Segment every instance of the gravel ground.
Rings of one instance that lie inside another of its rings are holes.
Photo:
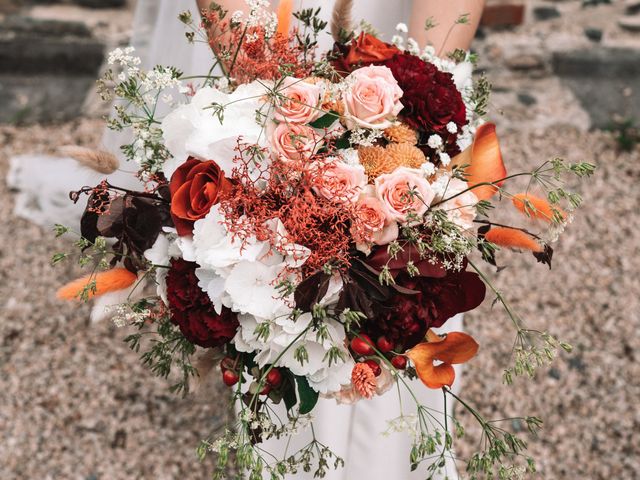
[[[598,175],[583,189],[586,205],[558,245],[551,273],[533,260],[505,252],[501,263],[510,266],[494,279],[533,327],[548,330],[576,346],[574,354],[561,356],[551,369],[545,369],[534,382],[519,379],[511,388],[501,385],[501,370],[508,364],[512,329],[504,313],[487,305],[467,316],[466,326],[484,348],[466,371],[464,395],[484,414],[496,419],[523,413],[544,417],[546,426],[541,437],[530,442],[543,478],[633,479],[640,473],[640,438],[634,435],[640,423],[636,402],[640,394],[640,369],[636,360],[640,339],[636,333],[640,325],[639,202],[640,154],[616,154],[611,137],[602,133],[581,133],[574,129],[557,127],[540,133],[509,133],[502,138],[504,154],[513,171],[559,154],[571,160],[591,160],[599,165]],[[51,295],[55,286],[78,273],[70,266],[51,268],[48,263],[51,254],[69,247],[68,241],[53,239],[50,233],[12,216],[12,193],[0,188],[0,213],[6,222],[0,232],[0,243],[11,246],[0,253],[0,295],[3,305],[0,321],[0,429],[4,438],[0,456],[2,479],[124,479],[205,478],[210,465],[198,465],[193,452],[199,440],[223,424],[228,411],[223,389],[183,400],[168,393],[165,381],[154,379],[122,341],[124,333],[107,324],[89,325],[87,308],[58,303]],[[100,121],[88,120],[52,127],[0,127],[0,176],[5,177],[8,155],[35,151],[49,152],[60,143],[96,144],[101,130]],[[475,442],[471,436],[460,453],[468,455]]]
[[[640,202],[640,149],[630,154],[617,153],[610,134],[585,131],[589,120],[568,90],[555,78],[495,74],[491,80],[498,86],[491,110],[504,113],[497,117],[505,159],[510,170],[529,169],[554,156],[597,163],[598,174],[581,188],[586,203],[557,246],[551,271],[528,256],[501,253],[500,264],[509,266],[493,279],[532,328],[546,330],[575,346],[573,354],[562,354],[550,368],[543,369],[534,381],[519,379],[511,387],[503,386],[501,371],[508,365],[513,332],[509,319],[499,308],[490,309],[491,298],[479,309],[466,316],[466,327],[483,348],[465,371],[463,396],[489,418],[506,418],[524,414],[541,416],[546,423],[540,438],[529,438],[531,452],[537,460],[541,478],[632,479],[640,477],[640,410],[636,407],[640,392],[640,364],[635,360],[640,347],[640,215],[637,206]],[[0,126],[0,198],[0,210],[4,228],[0,229],[0,244],[9,246],[0,252],[0,480],[47,479],[92,480],[206,478],[212,465],[198,463],[194,454],[198,442],[220,428],[229,417],[228,402],[222,385],[185,400],[169,393],[166,382],[153,377],[121,340],[127,334],[107,323],[89,325],[87,308],[63,304],[52,298],[55,286],[79,274],[73,265],[49,266],[51,254],[71,248],[70,240],[54,239],[52,234],[12,215],[13,199],[4,182],[10,156],[23,153],[53,153],[60,144],[98,145],[103,127],[99,120],[86,119],[61,125],[22,127]],[[585,24],[600,26],[601,11],[581,13],[589,18],[574,22],[577,35]],[[472,428],[459,453],[469,455],[478,443]],[[538,101],[532,106],[517,101],[516,92],[532,93]],[[493,33],[491,39],[508,50],[512,36]],[[463,424],[473,424],[468,414],[459,413]],[[605,33],[605,37],[619,41],[615,32]],[[51,17],[50,9],[39,13]]]

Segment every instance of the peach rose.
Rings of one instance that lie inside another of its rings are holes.
[[[445,210],[450,221],[463,229],[471,229],[473,226],[473,222],[477,215],[475,206],[479,201],[475,194],[470,190],[465,192],[469,187],[467,183],[457,178],[450,178],[442,195],[438,195],[437,200],[451,198],[438,206],[438,208]]]
[[[279,92],[284,98],[280,97],[276,102],[274,115],[275,119],[282,122],[306,124],[316,120],[322,113],[319,107],[323,93],[322,88],[317,84],[313,84],[301,79],[290,77],[284,77],[282,84],[283,88]]]
[[[319,175],[317,180],[318,185],[315,189],[318,194],[330,200],[345,203],[352,203],[357,201],[367,183],[367,177],[363,166],[357,165],[353,166],[339,161],[335,161],[325,165],[318,165]]]
[[[271,146],[278,157],[285,161],[289,160],[291,161],[309,159],[317,150],[320,146],[320,137],[314,129],[308,126],[299,124],[294,124],[280,123],[273,130],[270,138]]]
[[[381,175],[375,179],[376,195],[381,201],[388,219],[397,221],[401,223],[406,223],[408,214],[420,216],[426,212],[435,195],[432,188],[419,169],[413,169],[405,167],[399,167],[391,173]]]
[[[368,66],[357,70],[350,74],[346,81],[349,87],[343,95],[343,101],[348,124],[350,128],[357,126],[368,128],[384,129],[392,125],[392,119],[396,117],[403,107],[400,101],[403,93],[389,68],[384,66]]]
[[[362,194],[356,205],[356,213],[358,226],[362,229],[356,233],[364,234],[364,238],[356,239],[359,241],[373,243],[377,245],[385,245],[396,239],[398,235],[398,227],[396,222],[388,220],[382,202],[376,197],[372,187],[368,186],[363,195]],[[365,247],[363,251],[369,250]]]

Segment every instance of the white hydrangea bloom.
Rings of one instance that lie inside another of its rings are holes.
[[[166,177],[170,178],[177,168],[191,156],[205,160],[214,158],[224,172],[229,175],[234,165],[234,160],[237,155],[236,149],[240,136],[244,143],[257,143],[260,137],[264,142],[264,135],[261,136],[262,127],[256,119],[256,113],[264,104],[263,96],[268,91],[264,84],[254,82],[238,87],[233,93],[229,94],[212,87],[205,87],[197,91],[189,103],[179,106],[164,118],[161,125],[165,145],[173,157],[165,162],[162,169]]]

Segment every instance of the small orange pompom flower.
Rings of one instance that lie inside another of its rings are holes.
[[[416,145],[418,140],[417,132],[413,129],[407,125],[403,123],[398,123],[400,124],[393,125],[384,130],[384,134],[387,139],[392,142],[399,143],[408,143],[412,145]]]
[[[377,383],[376,377],[371,367],[365,363],[356,363],[352,371],[352,384],[357,393],[364,398],[371,398],[376,391]]]

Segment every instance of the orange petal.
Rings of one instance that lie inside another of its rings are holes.
[[[483,236],[486,240],[499,246],[520,249],[530,250],[534,252],[542,252],[544,249],[542,245],[529,235],[519,230],[505,227],[493,227]]]
[[[280,0],[277,11],[277,17],[278,21],[277,28],[277,34],[282,36],[287,37],[289,33],[289,29],[293,8],[293,0]]]
[[[506,177],[507,173],[503,161],[497,136],[495,130],[495,124],[487,123],[480,126],[477,130],[473,145],[468,148],[452,160],[452,165],[468,165],[464,170],[468,185],[474,189],[471,191],[477,196],[479,200],[486,200],[493,196],[498,190],[497,186],[501,186],[503,182],[497,182]],[[476,185],[489,182],[497,185],[483,185],[473,188]]]
[[[434,340],[419,344],[410,350],[406,354],[414,363],[418,376],[427,387],[435,389],[453,385],[455,378],[455,371],[451,365],[466,362],[477,353],[478,345],[472,337],[462,332],[452,332],[443,337],[434,337],[433,332],[428,332],[427,337]],[[433,365],[436,360],[443,362],[439,365]]]
[[[446,336],[443,342],[434,343],[433,346],[437,348],[436,355],[436,359],[448,364],[458,364],[465,363],[475,356],[478,350],[479,346],[475,340],[468,334],[461,332],[449,332]]]
[[[57,298],[65,300],[74,300],[78,299],[83,290],[92,282],[95,281],[95,292],[88,291],[89,298],[99,296],[109,292],[125,289],[130,286],[137,280],[137,276],[133,273],[124,268],[115,268],[107,271],[85,276],[75,280],[61,287],[57,292]]]
[[[558,207],[553,207],[547,200],[530,194],[522,193],[513,196],[512,201],[513,205],[522,213],[532,218],[541,219],[551,222],[555,216],[554,209],[564,218],[566,218],[566,213]]]

